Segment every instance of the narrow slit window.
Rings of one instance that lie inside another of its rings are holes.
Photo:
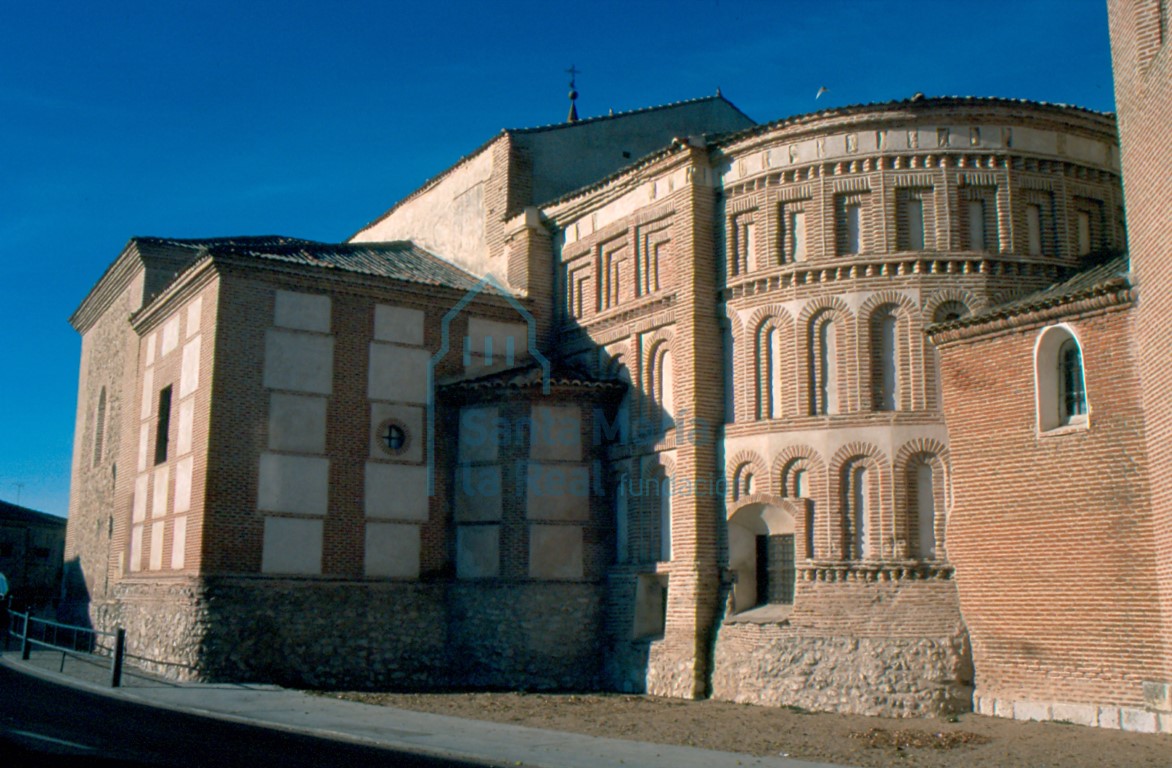
[[[846,486],[844,490],[848,558],[861,560],[867,556],[866,507],[866,490],[867,476],[865,467],[854,465],[847,468],[844,480]]]
[[[779,331],[775,328],[765,328],[759,335],[758,341],[759,347],[757,388],[758,392],[758,419],[775,419],[781,417],[781,383]]]
[[[906,206],[907,250],[920,251],[924,249],[924,220],[923,201],[916,198],[907,200]]]
[[[806,513],[806,556],[811,559],[816,557],[816,521],[815,502],[808,499]]]
[[[887,312],[879,316],[874,323],[873,337],[876,348],[873,352],[873,376],[875,403],[875,410],[892,411],[896,409],[897,395],[897,341],[898,319],[894,314]]]
[[[829,415],[837,412],[836,328],[831,318],[823,318],[816,321],[811,328],[810,341],[810,368],[809,372],[810,390],[810,415]]]
[[[806,260],[806,228],[805,215],[804,211],[794,211],[790,218],[790,229],[792,240],[791,261],[800,262]]]
[[[847,205],[845,213],[845,236],[844,253],[849,254],[858,254],[860,250],[861,209],[858,204]]]
[[[918,553],[922,559],[935,559],[937,546],[935,531],[935,522],[936,514],[933,470],[931,465],[926,463],[920,463],[916,466],[915,479]]]
[[[168,386],[159,392],[158,412],[156,429],[155,460],[156,465],[166,462],[168,455],[168,447],[172,398],[172,387]]]
[[[96,413],[94,443],[92,461],[92,465],[96,467],[100,462],[103,452],[106,421],[106,388],[102,387],[98,401]]]
[[[969,250],[978,251],[987,251],[987,244],[985,226],[985,202],[981,200],[972,200],[967,203],[968,223],[968,244]]]
[[[1043,251],[1042,222],[1041,210],[1040,206],[1031,204],[1027,206],[1026,211],[1028,239],[1028,251],[1029,255],[1041,255]]]
[[[1079,211],[1077,217],[1078,255],[1083,256],[1089,254],[1092,249],[1091,220],[1090,214],[1084,211]]]

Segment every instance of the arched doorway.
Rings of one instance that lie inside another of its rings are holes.
[[[736,582],[733,589],[734,609],[738,613],[759,606],[771,604],[793,604],[795,577],[794,521],[792,516],[780,507],[765,503],[752,503],[740,508],[730,517],[728,525],[729,557],[730,568],[736,575]]]

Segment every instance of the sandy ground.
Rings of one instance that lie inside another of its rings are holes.
[[[321,694],[361,702],[462,717],[594,735],[739,752],[833,762],[850,766],[950,768],[993,766],[1000,768],[1135,768],[1172,766],[1172,735],[1137,734],[1058,723],[1018,722],[969,714],[948,722],[940,719],[910,720],[829,714],[709,701],[687,701],[621,694],[448,693],[380,693],[330,692]]]

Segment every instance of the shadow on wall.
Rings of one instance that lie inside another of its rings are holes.
[[[55,614],[56,620],[62,623],[93,629],[90,613],[91,598],[79,558],[75,557],[64,562],[60,582],[59,598],[54,599],[49,606],[43,606],[33,612],[45,615]]]
[[[593,346],[577,352],[561,364],[585,370],[597,378],[623,382],[628,388],[615,414],[595,418],[595,440],[601,440],[605,491],[613,544],[612,563],[607,573],[603,675],[606,688],[635,693],[646,693],[655,669],[675,669],[688,659],[667,658],[672,652],[667,623],[669,605],[687,598],[671,589],[670,563],[673,558],[672,525],[673,498],[685,494],[714,494],[723,509],[723,473],[720,467],[710,468],[711,477],[679,478],[675,470],[676,452],[685,445],[704,443],[718,447],[722,424],[696,417],[676,404],[673,340],[669,334],[657,334],[629,350],[625,345]],[[712,522],[722,561],[726,559],[726,533],[715,515]],[[701,617],[699,626],[713,629],[705,645],[712,646],[721,616]],[[564,321],[562,330],[583,328],[574,321]],[[695,611],[698,606],[680,606],[673,613]],[[720,611],[726,598],[721,593],[713,606]],[[691,687],[690,679],[667,684]],[[717,449],[718,464],[724,460]]]

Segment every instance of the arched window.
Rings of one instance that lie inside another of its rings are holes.
[[[884,309],[874,315],[871,322],[871,371],[873,406],[874,410],[887,411],[896,410],[898,399],[898,344],[898,318],[892,309]]]
[[[932,315],[932,322],[937,323],[951,322],[966,317],[971,313],[969,309],[962,301],[951,300],[943,302],[936,307]],[[943,399],[939,351],[935,345],[929,345],[931,349],[931,372],[934,384],[935,401],[939,407]]]
[[[759,330],[757,343],[758,355],[756,368],[757,382],[757,416],[759,420],[780,418],[782,414],[781,401],[781,373],[780,334],[777,328],[767,324]]]
[[[1087,412],[1081,355],[1077,342],[1071,338],[1064,341],[1058,350],[1059,382],[1059,417],[1061,423],[1068,424],[1080,418],[1085,418]]]
[[[1038,430],[1044,431],[1067,426],[1086,425],[1089,411],[1084,375],[1085,368],[1080,343],[1070,327],[1061,325],[1048,327],[1042,331],[1035,346],[1035,377]]]
[[[935,559],[937,550],[936,527],[936,480],[931,456],[923,456],[909,463],[908,479],[909,521],[909,533],[913,538],[910,555],[924,559]]]
[[[805,502],[805,542],[805,557],[810,558],[815,558],[815,510],[814,501],[809,498],[807,471],[803,469],[795,469],[792,474],[792,486],[793,496]]]
[[[813,558],[815,554],[815,501],[811,496],[809,463],[807,459],[799,457],[790,461],[783,470],[781,476],[782,486],[781,495],[791,502],[790,513],[795,516],[801,514],[804,521],[804,541],[799,542],[803,545],[805,558]]]
[[[858,462],[852,462],[845,467],[843,476],[844,526],[847,559],[864,559],[867,555],[867,471],[865,466]]]
[[[808,494],[807,487],[806,470],[802,469],[797,469],[793,471],[792,480],[792,492],[794,497],[799,498],[805,498]]]
[[[832,317],[826,314],[820,314],[811,322],[809,343],[810,375],[810,415],[830,415],[838,412],[837,383],[837,328]]]
[[[100,390],[96,411],[92,464],[96,467],[99,463],[102,455],[104,443],[104,437],[106,422],[106,390],[104,386]]]
[[[622,445],[628,441],[630,425],[630,405],[634,389],[630,372],[625,363],[625,358],[621,353],[611,359],[607,367],[607,379],[619,381],[627,385],[616,414],[616,420],[613,429],[617,428],[617,438]]]
[[[659,375],[656,401],[663,410],[663,423],[666,428],[675,427],[674,416],[674,371],[671,351],[665,346],[659,358]]]
[[[659,412],[663,429],[670,429],[675,426],[674,415],[674,372],[671,352],[667,343],[663,342],[654,348],[650,357],[649,383],[654,407]]]
[[[751,465],[747,464],[742,464],[736,471],[734,477],[733,500],[738,500],[753,493],[754,487],[754,478]]]
[[[672,557],[672,522],[671,481],[668,467],[659,463],[656,456],[643,456],[640,463],[639,482],[630,493],[628,504],[636,504],[638,519],[629,521],[633,544],[637,541],[638,554],[630,556],[640,562],[670,561]]]

